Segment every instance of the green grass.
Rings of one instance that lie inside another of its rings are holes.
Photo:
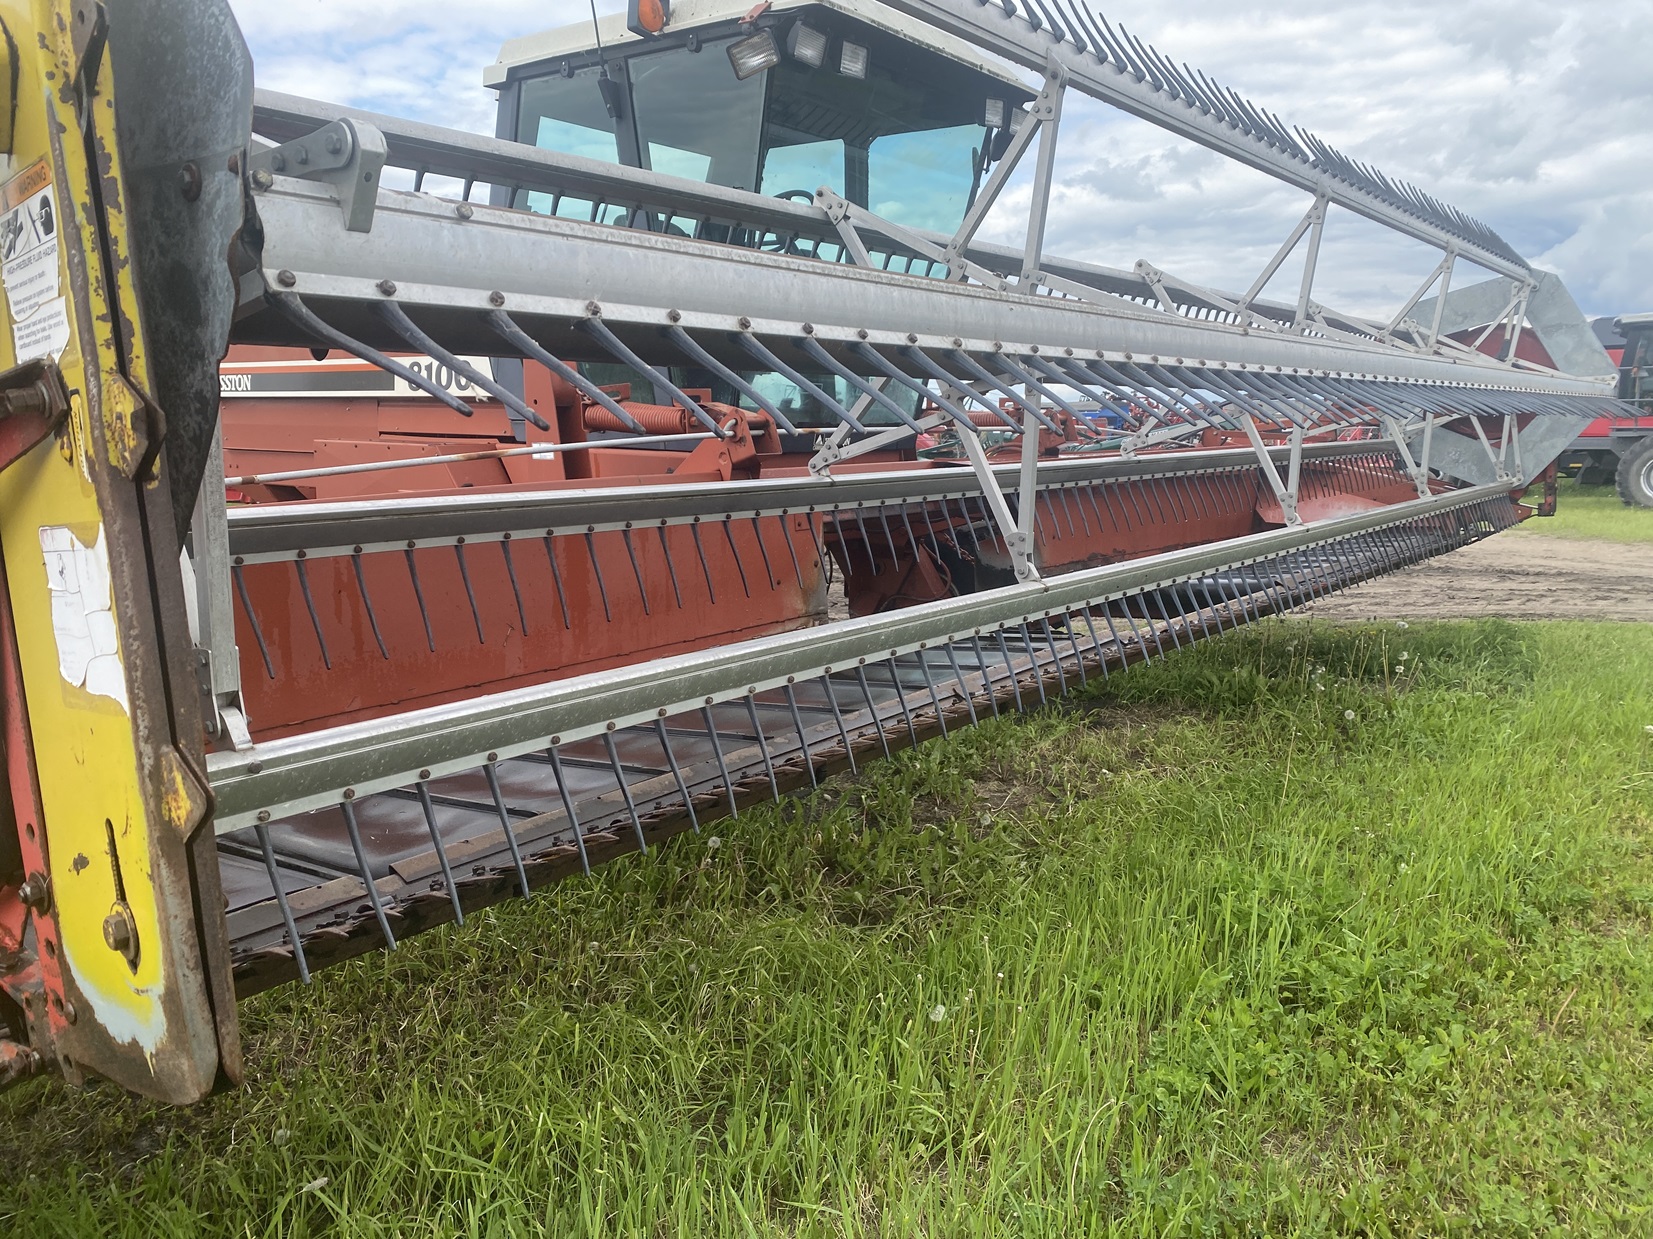
[[[1375,627],[1285,621],[1237,634],[1022,720],[992,723],[827,787],[815,799],[717,826],[722,846],[691,838],[561,888],[243,1006],[252,1076],[244,1090],[184,1114],[41,1082],[0,1099],[0,1218],[22,1235],[1005,1235],[1603,1235],[1653,1232],[1653,742],[1653,626],[1491,623]]]
[[[1572,478],[1558,481],[1558,509],[1555,517],[1530,520],[1517,527],[1516,532],[1529,532],[1570,539],[1595,540],[1634,544],[1653,543],[1653,509],[1626,506],[1618,497],[1616,489],[1612,485],[1581,487]],[[1536,503],[1536,495],[1526,501]]]

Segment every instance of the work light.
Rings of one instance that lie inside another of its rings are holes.
[[[795,59],[812,68],[819,68],[824,62],[827,46],[827,35],[798,21],[792,26],[787,39],[787,51]]]
[[[728,49],[728,56],[737,79],[744,81],[754,75],[779,63],[780,56],[779,49],[771,33],[765,30],[730,45]]]

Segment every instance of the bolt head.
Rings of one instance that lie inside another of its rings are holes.
[[[379,282],[377,286],[378,291],[384,296],[389,297],[395,296],[398,290],[396,284],[392,281],[387,279]]]
[[[327,150],[329,154],[336,155],[340,154],[344,148],[342,136],[336,133],[328,135],[325,144]]]
[[[192,203],[200,199],[203,186],[202,174],[198,165],[193,162],[183,164],[180,174],[180,191],[185,201]]]
[[[43,912],[49,904],[50,888],[49,880],[42,874],[29,875],[19,888],[19,898],[24,905],[38,912]]]
[[[501,291],[492,291],[489,296],[489,301],[491,305],[497,308],[502,308],[506,302],[506,297]]]
[[[136,938],[131,913],[123,907],[118,908],[107,916],[103,924],[103,934],[106,945],[113,951],[126,955],[131,953]]]
[[[296,286],[297,282],[297,277],[295,273],[290,270],[283,269],[277,273],[277,281],[281,286],[289,288]]]
[[[474,216],[474,208],[468,203],[460,203],[456,208],[456,213],[457,217],[463,220],[471,220]]]

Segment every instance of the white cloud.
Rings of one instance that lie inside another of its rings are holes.
[[[1648,0],[1576,0],[1563,7],[1543,0],[1356,0],[1331,6],[1320,0],[1189,0],[1172,10],[1157,0],[1116,0],[1106,8],[1111,19],[1357,158],[1415,183],[1491,225],[1536,264],[1559,272],[1588,314],[1653,309],[1653,6]],[[1070,94],[1049,231],[1052,251],[1124,267],[1142,257],[1188,278],[1230,288],[1247,284],[1308,204],[1301,194],[1087,99]],[[481,132],[493,131],[493,99],[480,77],[507,38],[590,18],[589,5],[573,0],[499,0],[463,7],[437,0],[231,0],[254,51],[261,85]],[[1343,309],[1376,313],[1396,306],[1434,265],[1432,253],[1343,213],[1333,213],[1316,287],[1316,298]],[[1027,204],[1025,181],[1013,187],[990,227],[1000,240],[1017,238],[1010,209]],[[1269,293],[1290,299],[1300,266],[1287,264]]]

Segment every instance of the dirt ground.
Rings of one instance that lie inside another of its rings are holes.
[[[1302,613],[1337,619],[1412,619],[1481,617],[1653,621],[1653,545],[1564,539],[1521,532],[1500,535],[1428,562],[1345,591],[1303,609]]]

